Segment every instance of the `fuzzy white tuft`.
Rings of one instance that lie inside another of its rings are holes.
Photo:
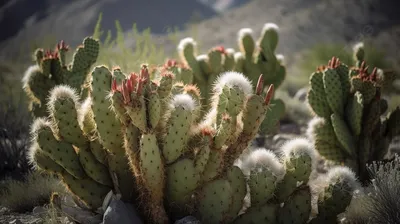
[[[353,47],[353,51],[356,52],[360,49],[363,48],[364,48],[364,43],[362,42],[358,42],[360,43],[356,43]]]
[[[40,150],[40,147],[38,143],[36,142],[32,142],[30,145],[29,149],[28,147],[27,155],[28,163],[33,166],[34,169],[37,170],[39,169],[39,167],[36,161],[35,157],[36,153]]]
[[[257,167],[261,166],[266,168],[269,170],[279,178],[277,179],[283,178],[285,171],[283,166],[279,161],[276,155],[271,151],[264,148],[260,148],[251,152],[251,153],[247,158],[243,160],[241,166],[245,175],[249,175],[251,170],[255,169]]]
[[[319,128],[325,124],[325,119],[320,117],[315,117],[308,122],[308,127],[306,131],[306,133],[307,137],[313,141],[315,141],[315,136],[318,128]]]
[[[33,65],[27,68],[29,69],[26,70],[22,79],[22,81],[24,88],[26,88],[31,77],[33,73],[38,72],[40,71],[40,67],[37,65]]]
[[[360,184],[357,179],[355,173],[348,167],[342,166],[338,166],[330,169],[326,175],[326,184],[328,184],[338,182],[343,184],[345,183],[349,185],[353,190],[354,191],[358,189],[360,189]]]
[[[284,55],[280,54],[277,54],[276,57],[278,61],[281,65],[283,65],[285,61],[285,59]]]
[[[170,106],[171,106],[171,108],[183,107],[186,110],[190,111],[194,111],[196,107],[196,103],[195,101],[190,95],[186,94],[177,94],[172,98]]]
[[[282,151],[284,157],[287,158],[291,156],[292,153],[295,156],[301,156],[305,155],[309,156],[312,160],[314,162],[316,158],[316,150],[315,150],[313,145],[308,139],[304,138],[297,138],[288,141],[281,146],[281,153]]]
[[[85,117],[88,112],[91,112],[92,100],[90,97],[87,97],[83,102],[81,105],[79,110],[78,111],[78,123],[84,125],[82,124],[84,121]]]
[[[243,28],[239,30],[238,33],[238,38],[241,39],[245,36],[252,36],[253,32],[254,31],[250,28]]]
[[[232,71],[228,71],[220,74],[215,83],[214,88],[213,90],[215,95],[217,95],[221,94],[224,86],[233,87],[237,87],[242,91],[243,91],[246,96],[252,94],[252,85],[249,79],[241,73]]]
[[[225,49],[225,52],[229,55],[234,55],[235,54],[235,50],[232,48],[229,48]]]
[[[264,25],[262,29],[262,32],[263,34],[268,31],[271,30],[275,30],[273,31],[277,32],[279,31],[279,27],[274,23],[268,23],[264,24]]]
[[[189,45],[192,45],[194,49],[195,47],[196,49],[197,44],[194,40],[193,38],[189,37],[182,39],[179,43],[177,47],[177,49],[180,53],[181,52]]]
[[[204,54],[200,54],[202,55],[198,55],[196,58],[197,61],[208,61],[209,59],[208,55]]]
[[[243,54],[241,53],[243,52],[235,52],[234,57],[235,61],[237,61],[245,58]]]

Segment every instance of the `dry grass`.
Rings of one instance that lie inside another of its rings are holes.
[[[25,177],[24,180],[20,180],[6,179],[0,183],[0,204],[3,206],[8,208],[13,211],[18,212],[22,212],[31,211],[36,206],[44,205],[49,202],[50,197],[53,192],[66,192],[64,187],[57,178],[37,172],[32,172]]]

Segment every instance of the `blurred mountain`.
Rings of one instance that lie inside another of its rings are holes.
[[[219,13],[211,6],[195,0],[171,0],[167,1],[161,0],[52,0],[10,0],[8,1],[2,1],[0,5],[0,26],[2,30],[0,33],[0,41],[4,41],[8,43],[16,41],[20,43],[39,38],[49,34],[57,38],[66,38],[68,42],[72,45],[78,44],[81,38],[92,33],[96,22],[100,13],[103,13],[102,28],[105,30],[115,30],[115,20],[119,20],[123,29],[127,30],[132,28],[133,23],[137,23],[137,29],[142,30],[150,27],[153,34],[162,34],[166,33],[168,27],[177,27],[181,29],[185,28],[185,24],[194,20],[198,21],[212,17]]]

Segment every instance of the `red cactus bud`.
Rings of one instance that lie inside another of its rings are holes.
[[[69,50],[69,46],[65,44],[65,43],[62,39],[57,45],[57,49],[58,51],[62,50],[67,51]]]
[[[270,102],[274,93],[274,86],[272,83],[268,88],[266,98],[265,96],[265,101],[264,101],[266,105],[269,105]]]
[[[264,82],[263,76],[262,73],[259,77],[256,88],[256,93],[257,95],[261,95],[261,94],[263,90]]]
[[[116,79],[113,79],[112,81],[111,88],[112,92],[116,92],[117,90],[117,86]]]
[[[370,75],[370,80],[374,82],[376,82],[377,78],[377,68],[375,67]]]
[[[216,48],[215,46],[213,50],[219,52],[223,54],[226,54],[226,51],[224,47],[222,46],[217,46]]]

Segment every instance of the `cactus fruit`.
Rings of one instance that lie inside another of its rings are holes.
[[[83,99],[86,97],[87,91],[86,83],[92,66],[96,61],[99,53],[99,42],[91,37],[88,37],[83,40],[83,44],[79,46],[73,56],[73,60],[70,65],[66,65],[66,53],[68,52],[69,48],[64,41],[59,42],[54,51],[50,50],[45,52],[42,48],[35,51],[34,57],[36,64],[28,68],[25,73],[22,81],[23,83],[23,88],[30,100],[29,104],[33,117],[42,117],[48,115],[45,104],[50,90],[57,85],[67,85],[75,89],[80,97]]]
[[[350,68],[346,65],[340,62],[338,58],[333,57],[329,62],[327,66],[322,66],[310,76],[310,88],[308,94],[308,103],[315,114],[316,118],[309,122],[308,134],[313,141],[316,149],[320,155],[339,164],[342,163],[353,168],[363,181],[368,179],[366,169],[366,163],[383,159],[387,152],[389,144],[392,138],[400,133],[397,128],[400,124],[397,119],[400,109],[396,109],[384,117],[387,109],[387,102],[381,96],[381,82],[384,77],[378,76],[376,67],[371,73],[368,73],[366,64],[362,62],[359,67]],[[362,53],[359,48],[357,55],[361,58]]]

